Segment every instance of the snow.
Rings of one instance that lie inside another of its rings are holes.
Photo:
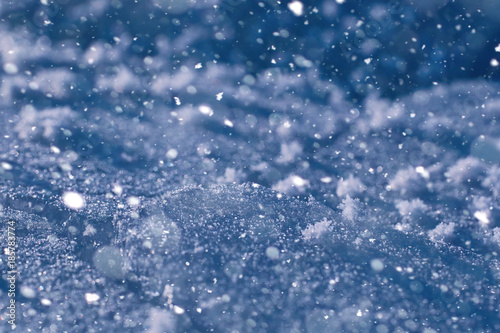
[[[318,3],[232,0],[182,1],[159,0],[131,1],[19,1],[0,1],[0,135],[0,209],[3,286],[0,291],[0,322],[8,317],[8,229],[15,224],[17,248],[16,324],[18,331],[193,332],[500,332],[500,259],[500,105],[498,59],[500,5],[490,1],[323,1]]]
[[[370,265],[372,269],[376,272],[382,272],[384,268],[384,265],[382,261],[378,259],[374,259],[370,261]]]
[[[93,293],[86,293],[85,295],[85,299],[88,304],[91,304],[97,302],[100,298],[101,297],[97,294]]]
[[[329,221],[325,218],[320,222],[318,222],[314,224],[310,224],[302,231],[302,235],[305,240],[309,240],[311,239],[318,238],[323,234],[327,233],[331,228],[330,227],[332,223],[333,222]]]
[[[3,67],[4,71],[8,74],[12,74],[11,75],[19,73],[18,72],[18,68],[15,64],[11,63],[5,63]]]
[[[72,191],[68,191],[63,194],[62,198],[66,206],[71,209],[76,210],[83,208],[85,205],[85,201],[83,196],[79,193]]]
[[[298,1],[293,1],[287,4],[288,8],[292,11],[295,16],[302,16],[303,14],[303,8],[304,6],[302,2]]]
[[[279,259],[279,250],[275,247],[271,246],[266,249],[266,256],[271,259],[274,260]]]

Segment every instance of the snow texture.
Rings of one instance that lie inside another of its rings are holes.
[[[500,91],[497,60],[500,6],[491,1],[322,1],[313,5],[303,1],[153,0],[136,1],[100,0],[0,1],[0,230],[0,242],[4,253],[0,261],[0,332],[8,331],[8,225],[15,225],[17,245],[16,330],[23,332],[414,332],[500,332]]]

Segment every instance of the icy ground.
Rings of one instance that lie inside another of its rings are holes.
[[[17,327],[18,332],[377,332],[500,332],[500,86],[497,82],[494,37],[498,7],[487,1],[405,1],[391,12],[383,2],[361,2],[357,5],[329,0],[313,5],[284,4],[208,1],[56,1],[0,1],[0,96],[0,245],[6,247],[8,222],[15,222],[18,246]],[[361,48],[352,43],[348,56],[328,53],[341,48],[342,31],[358,20],[373,24],[385,9],[391,16],[374,39],[366,37]],[[3,250],[0,285],[0,332],[8,332],[7,255]],[[386,43],[398,30],[416,45],[411,57],[401,52],[408,44]],[[447,31],[436,37],[444,45],[451,40],[462,57],[428,39],[437,22]],[[341,58],[339,73],[329,67]],[[358,77],[377,76],[368,83]]]

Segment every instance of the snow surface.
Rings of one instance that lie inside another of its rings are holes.
[[[390,332],[500,332],[500,89],[497,66],[489,66],[497,55],[500,6],[485,0],[375,2],[326,0],[314,5],[299,1],[284,2],[147,0],[132,2],[112,0],[0,1],[0,135],[0,243],[2,247],[0,291],[1,331],[8,331],[7,222],[15,222],[17,239],[17,330],[21,332]]]

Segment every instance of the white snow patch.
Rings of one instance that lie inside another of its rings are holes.
[[[415,170],[417,169],[413,167],[409,167],[405,169],[398,170],[396,174],[390,181],[387,190],[394,190],[399,191],[403,194],[410,190],[414,190],[426,184],[422,184],[422,178],[420,174]]]
[[[337,186],[336,193],[338,197],[343,197],[347,195],[354,196],[366,190],[366,186],[364,185],[360,179],[355,177],[352,174],[346,179],[341,178]]]
[[[478,178],[479,174],[485,170],[484,164],[478,159],[469,155],[468,157],[458,160],[455,165],[450,167],[445,174],[449,181],[454,181],[452,182],[458,183],[474,178]]]
[[[276,162],[280,164],[286,164],[290,163],[294,161],[296,157],[302,154],[303,149],[299,142],[295,141],[292,142],[288,144],[286,143],[281,143],[281,152],[280,156],[276,159]]]
[[[347,220],[351,222],[355,221],[358,215],[360,208],[359,206],[360,202],[358,198],[354,199],[347,195],[342,201],[342,202],[338,207],[342,212],[342,216]]]
[[[310,224],[302,231],[302,235],[303,239],[308,240],[320,238],[324,233],[330,231],[332,222],[325,218],[320,222],[318,222],[314,224]]]
[[[397,202],[396,204],[396,208],[398,209],[400,215],[404,217],[409,216],[416,213],[428,211],[428,207],[421,199],[417,198],[410,201],[405,200]]]
[[[299,193],[304,192],[306,188],[310,186],[310,182],[306,179],[304,179],[297,175],[291,175],[285,179],[280,181],[272,187],[275,190],[286,194],[290,194],[296,191],[301,192]]]
[[[428,232],[428,235],[431,240],[435,242],[442,242],[453,235],[456,225],[454,222],[448,223],[443,222],[439,224],[434,229]]]
[[[223,176],[217,177],[217,183],[222,184],[228,184],[235,183],[238,179],[242,178],[242,172],[233,168],[230,167],[226,168]]]

